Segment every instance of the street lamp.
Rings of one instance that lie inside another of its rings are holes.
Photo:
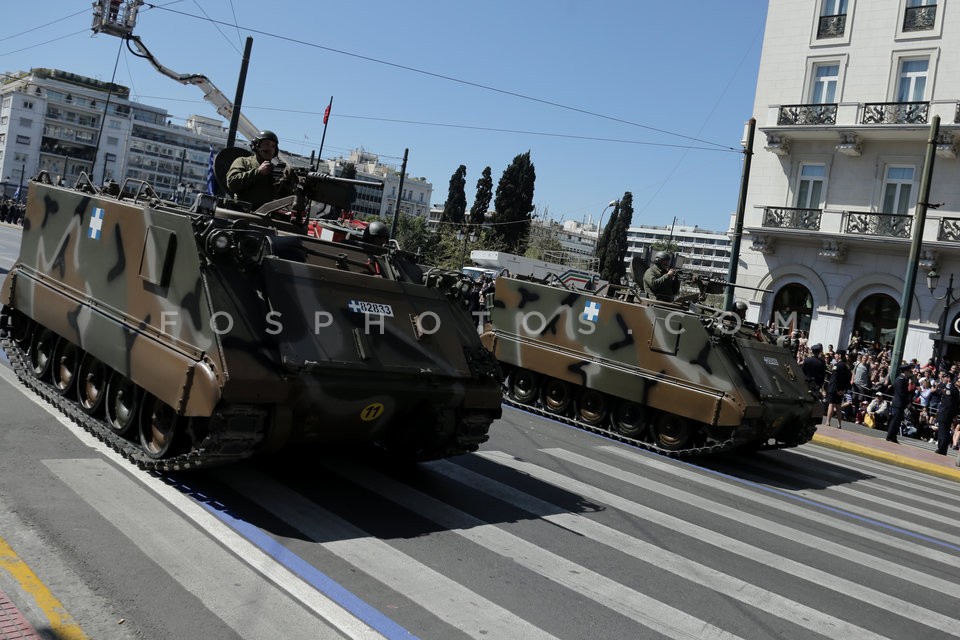
[[[620,202],[617,200],[613,200],[606,205],[602,211],[600,216],[599,221],[597,228],[597,236],[595,242],[594,252],[593,253],[595,258],[597,251],[599,245],[600,237],[602,230],[602,225],[603,217],[607,209],[611,207],[617,206]]]
[[[932,295],[938,286],[939,276],[935,269],[931,269],[927,275],[927,285],[934,300],[944,300],[945,304],[940,323],[940,338],[937,350],[936,369],[938,373],[941,371],[944,356],[946,327],[949,317],[949,310],[952,305],[958,298],[953,298],[953,273],[950,276],[945,294],[939,297]]]
[[[458,241],[463,241],[460,263],[460,269],[463,269],[465,262],[465,256],[467,244],[467,241],[474,242],[478,239],[478,233],[475,229],[471,228],[467,230],[462,226],[456,230],[456,237]]]

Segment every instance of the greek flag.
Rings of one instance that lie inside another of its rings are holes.
[[[211,195],[215,195],[216,189],[214,171],[214,149],[212,145],[210,147],[208,167],[207,175],[206,188],[207,193]]]
[[[19,202],[21,193],[21,188],[19,185],[13,196],[13,199],[18,202]]]

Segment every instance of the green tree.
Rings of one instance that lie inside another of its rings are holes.
[[[482,224],[485,220],[485,214],[489,208],[493,193],[493,184],[491,172],[491,167],[487,166],[483,170],[482,174],[477,183],[475,199],[470,211],[470,223],[476,225]]]
[[[533,199],[535,180],[535,168],[530,159],[530,151],[515,157],[512,162],[505,170],[498,184],[495,197],[495,232],[508,252],[521,255],[525,252],[533,208]]]
[[[595,255],[597,260],[596,265],[596,270],[602,274],[610,241],[612,230],[616,227],[620,209],[620,202],[617,202],[611,215],[602,231],[598,229],[598,238]]]
[[[466,174],[467,170],[465,165],[460,165],[451,177],[449,183],[448,194],[441,217],[441,222],[451,222],[455,224],[460,224],[464,222],[464,217],[466,209],[466,198],[465,194]]]
[[[356,179],[357,173],[356,167],[354,163],[346,163],[343,169],[340,177],[347,179]]]
[[[609,237],[601,270],[601,277],[610,282],[619,283],[626,273],[626,266],[625,262],[628,246],[628,230],[632,222],[633,210],[631,192],[625,192],[615,211],[616,218],[615,225],[610,228]],[[615,223],[611,219],[611,224]]]

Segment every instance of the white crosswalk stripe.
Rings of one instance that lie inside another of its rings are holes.
[[[496,452],[484,452],[485,456],[549,483],[715,546],[719,549],[769,566],[773,569],[887,610],[942,631],[953,632],[957,623],[954,617],[914,605],[898,596],[886,594],[778,555],[620,497],[556,473]],[[543,515],[546,520],[560,524],[595,540],[610,539],[609,544],[621,550],[632,545],[639,551],[638,558],[655,562],[662,567],[671,553],[646,545],[640,546],[637,541],[625,541],[615,534],[572,513],[561,516]],[[869,632],[858,628],[841,630],[836,626],[848,626],[835,619],[770,594],[766,604],[781,617],[790,617],[826,636],[832,633],[855,634],[832,637],[873,637]],[[480,487],[519,507],[540,513],[546,513],[549,506],[498,483],[477,476],[447,463],[438,468],[441,472],[471,486]],[[715,580],[712,586],[727,593],[735,593],[735,579]],[[685,577],[707,586],[710,582],[689,571]],[[742,598],[746,602],[762,607],[757,601],[764,594],[756,594],[753,600]],[[672,557],[673,562],[679,563],[681,559]],[[684,571],[683,567],[677,566],[676,571]],[[737,591],[735,597],[744,595]]]

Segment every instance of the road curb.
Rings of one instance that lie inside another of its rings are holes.
[[[840,439],[822,435],[818,433],[813,436],[812,442],[835,449],[890,463],[902,467],[926,473],[951,480],[960,483],[960,468],[944,466],[919,460],[906,456],[900,455],[853,443]],[[948,459],[952,457],[948,455]]]

